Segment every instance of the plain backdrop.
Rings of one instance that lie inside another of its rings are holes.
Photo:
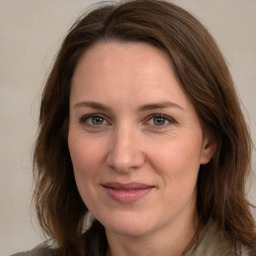
[[[68,29],[76,19],[80,15],[95,1],[81,0],[0,0],[0,29],[1,33],[0,44],[0,101],[1,105],[0,114],[0,241],[0,256],[7,255],[15,252],[30,249],[44,239],[35,219],[30,206],[32,187],[32,170],[31,159],[34,141],[36,137],[39,104],[41,92],[56,53]],[[256,0],[177,0],[172,1],[192,12],[209,30],[215,38],[223,53],[234,79],[239,94],[244,106],[243,110],[250,127],[255,145],[256,143],[256,30]],[[256,180],[250,177],[251,185],[248,197],[255,205],[256,202]],[[253,164],[253,169],[256,169],[255,153],[254,151]]]

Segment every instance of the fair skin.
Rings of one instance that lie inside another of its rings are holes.
[[[179,84],[168,58],[161,50],[144,43],[129,43],[110,42],[106,43],[98,43],[85,52],[78,64],[73,75],[70,99],[70,117],[68,141],[76,181],[79,192],[84,202],[93,215],[104,225],[109,246],[108,256],[145,255],[177,256],[181,255],[194,236],[198,220],[196,209],[196,185],[198,172],[200,165],[208,163],[215,151],[215,143],[207,132],[202,132],[201,124],[193,106]]]

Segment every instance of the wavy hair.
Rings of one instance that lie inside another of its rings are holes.
[[[69,118],[69,103],[71,80],[77,64],[84,52],[98,42],[118,41],[123,42],[144,42],[161,49],[168,55],[181,86],[192,102],[203,125],[213,132],[218,143],[218,147],[214,158],[206,165],[200,167],[197,185],[197,209],[201,223],[205,225],[210,219],[216,222],[219,228],[227,232],[236,246],[244,245],[250,248],[256,248],[255,222],[250,211],[250,205],[245,196],[245,185],[250,169],[252,142],[240,106],[239,100],[234,88],[232,79],[224,59],[215,42],[204,26],[190,14],[182,8],[168,2],[151,0],[135,0],[122,3],[103,5],[80,18],[71,28],[61,47],[45,86],[42,97],[39,122],[39,131],[34,153],[34,173],[35,181],[34,200],[39,221],[41,226],[46,233],[58,243],[57,255],[104,255],[107,245],[104,228],[99,222],[95,221],[83,235],[83,220],[88,210],[81,198],[76,186],[67,141]]]

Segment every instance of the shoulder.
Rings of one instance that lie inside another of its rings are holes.
[[[209,256],[231,256],[235,255],[231,239],[230,238],[226,233],[219,230],[214,222],[210,221],[209,221],[200,233],[198,239],[198,240],[193,249],[193,254],[191,255],[202,256],[200,255]]]
[[[256,253],[251,251],[245,247],[241,247],[241,251],[235,249],[231,239],[227,233],[222,231],[218,229],[216,224],[212,221],[209,221],[200,233],[198,239],[198,241],[192,247],[187,254],[184,255],[189,256],[225,256],[234,256],[238,255],[245,256],[256,256]]]
[[[49,247],[46,243],[42,243],[44,244],[41,244],[37,246],[33,249],[29,251],[25,252],[22,252],[11,255],[12,256],[54,256],[54,250]]]

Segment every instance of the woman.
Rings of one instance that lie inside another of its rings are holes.
[[[136,0],[120,4],[103,6],[93,11],[75,23],[63,43],[45,87],[41,105],[39,133],[34,154],[36,184],[34,196],[38,218],[43,229],[55,244],[51,246],[44,244],[23,255],[157,255],[255,255],[256,242],[255,223],[250,211],[250,206],[245,197],[245,181],[250,171],[251,141],[239,104],[227,66],[216,44],[205,28],[193,17],[181,8],[167,2],[148,0]]]

